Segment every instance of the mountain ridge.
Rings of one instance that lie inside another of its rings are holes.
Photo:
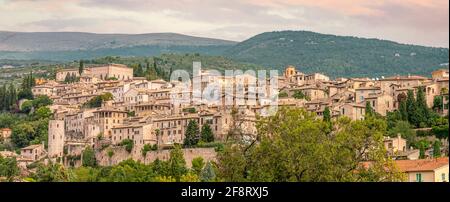
[[[409,44],[405,44],[393,41],[380,39],[317,33],[309,31],[297,31],[287,30],[261,33],[241,42],[192,36],[174,33],[112,34],[103,34],[79,32],[59,32],[56,37],[52,35],[53,32],[21,32],[22,38],[14,38],[16,32],[0,31],[0,59],[70,61],[85,59],[91,59],[108,56],[140,57],[155,56],[167,53],[183,54],[190,53],[198,53],[203,55],[224,56],[238,62],[258,65],[267,68],[282,70],[288,65],[294,65],[301,71],[307,73],[320,72],[333,76],[368,76],[373,77],[397,74],[411,74],[428,75],[432,70],[448,67],[448,48],[440,48]],[[38,40],[32,36],[37,35]]]
[[[404,44],[392,41],[372,38],[372,39],[350,36],[342,36],[327,34],[323,34],[307,31],[277,31],[262,33],[237,44],[225,51],[224,55],[240,62],[251,63],[281,70],[288,65],[294,65],[302,71],[306,73],[321,72],[331,75],[342,76],[350,75],[359,76],[380,76],[392,74],[408,74],[408,73],[425,75],[436,69],[441,68],[441,64],[448,63],[448,48],[439,48]]]
[[[22,32],[0,31],[0,51],[26,52],[27,51],[66,51],[89,50],[93,50],[105,48],[117,48],[138,46],[153,45],[202,46],[233,45],[238,42],[233,41],[203,37],[199,37],[167,32],[168,33],[153,33],[131,34],[107,34],[99,33],[77,32]]]

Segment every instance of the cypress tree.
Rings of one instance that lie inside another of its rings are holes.
[[[366,102],[365,111],[365,116],[367,117],[372,116],[374,115],[374,111],[370,103],[371,102]]]
[[[186,129],[185,135],[184,144],[186,147],[190,147],[196,145],[200,139],[199,127],[198,126],[197,122],[193,120],[190,120]]]
[[[214,135],[210,126],[208,123],[207,123],[202,126],[201,134],[201,138],[203,142],[213,142],[214,140]]]
[[[71,77],[70,73],[67,73],[64,80],[65,83],[70,83]]]
[[[408,90],[406,104],[406,106],[408,114],[408,121],[413,125],[417,126],[419,125],[418,120],[416,101],[414,97],[414,94],[412,90]]]
[[[436,140],[433,145],[433,157],[440,157],[441,155],[440,146],[441,148],[441,142],[438,140]]]
[[[401,117],[402,120],[407,121],[408,121],[408,113],[406,101],[402,100],[404,101],[400,101],[399,106],[399,110]]]
[[[84,61],[82,60],[80,60],[79,65],[79,74],[81,75],[83,73],[84,69]]]
[[[323,114],[323,120],[327,122],[330,122],[331,120],[331,114],[328,106],[326,107],[325,108]]]
[[[416,101],[416,107],[418,119],[418,123],[420,127],[420,124],[426,123],[429,117],[429,110],[427,106],[426,100],[424,92],[424,87],[419,87],[418,89]]]
[[[0,110],[3,110],[5,105],[5,103],[3,102],[6,95],[5,96],[6,92],[4,90],[3,85],[0,89]]]
[[[16,104],[17,99],[17,95],[16,90],[13,84],[14,83],[11,83],[9,89],[9,94],[8,105],[10,106],[14,105],[13,106]]]

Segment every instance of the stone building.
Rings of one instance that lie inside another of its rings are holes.
[[[106,65],[98,66],[89,68],[90,72],[89,74],[93,76],[94,77],[99,78],[102,80],[106,80],[110,78],[114,78],[118,80],[132,80],[133,78],[133,69],[126,66],[127,65],[115,64],[108,64]]]
[[[64,155],[65,125],[65,124],[64,120],[49,120],[48,135],[48,155],[50,158],[61,157]]]

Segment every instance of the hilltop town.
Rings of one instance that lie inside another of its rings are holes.
[[[54,79],[46,79],[34,78],[31,86],[32,98],[49,100],[48,138],[46,143],[31,144],[19,149],[20,153],[9,151],[0,151],[3,157],[15,157],[20,167],[28,172],[33,172],[29,165],[39,162],[49,162],[58,163],[68,167],[83,167],[83,160],[86,150],[94,151],[95,161],[99,166],[112,166],[128,159],[146,163],[150,163],[156,160],[169,160],[170,151],[178,145],[183,145],[182,152],[188,167],[192,167],[192,160],[200,156],[206,161],[214,161],[222,143],[226,142],[238,127],[240,135],[251,141],[257,139],[259,118],[271,105],[263,102],[261,97],[256,96],[256,102],[250,99],[254,92],[252,81],[258,80],[254,75],[244,74],[238,77],[231,77],[214,75],[208,70],[203,70],[199,75],[201,91],[205,89],[209,83],[231,84],[234,88],[243,88],[243,97],[233,95],[231,105],[225,104],[226,94],[220,95],[220,102],[187,102],[176,104],[172,101],[185,96],[193,99],[196,91],[191,82],[188,89],[183,91],[175,91],[180,81],[152,80],[133,76],[133,69],[121,64],[104,64],[80,68],[59,69]],[[316,119],[330,121],[345,117],[354,121],[363,120],[370,114],[381,117],[392,117],[394,113],[401,113],[411,95],[417,99],[422,96],[427,106],[440,116],[448,116],[449,70],[443,69],[431,72],[431,77],[408,75],[394,75],[390,77],[376,79],[366,78],[340,78],[332,79],[328,76],[320,73],[306,74],[301,72],[301,67],[288,66],[280,77],[265,82],[276,82],[277,108],[299,108],[304,109],[314,115]],[[401,169],[410,175],[409,181],[423,181],[422,176],[418,179],[414,174],[422,172],[428,181],[448,181],[448,157],[440,158],[433,158],[438,151],[443,156],[448,155],[448,138],[440,147],[426,148],[413,148],[413,144],[399,133],[389,136],[385,136],[383,141],[388,155],[396,161]],[[417,133],[424,131],[432,131],[432,125],[419,120],[417,124],[410,120]],[[39,110],[27,105],[27,99],[17,100],[19,110]],[[12,132],[11,128],[2,128],[2,141],[11,141]],[[433,173],[433,178],[428,177],[428,173]],[[243,85],[237,85],[241,80]]]

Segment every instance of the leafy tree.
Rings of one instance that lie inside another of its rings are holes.
[[[170,176],[171,176],[177,180],[175,181],[180,181],[181,176],[182,176],[187,173],[186,163],[184,157],[183,158],[183,153],[180,146],[178,145],[176,145],[174,149],[172,149],[170,153],[169,164],[169,170]]]
[[[52,114],[51,110],[47,107],[39,107],[34,114],[37,118],[38,119],[44,118],[48,118],[52,116]]]
[[[306,95],[301,91],[300,90],[296,90],[293,95],[294,98],[297,99],[306,99]]]
[[[123,146],[124,146],[126,151],[130,153],[132,151],[134,144],[135,143],[131,140],[129,139],[125,139],[118,145]]]
[[[281,98],[288,97],[288,93],[283,91],[279,93],[278,96],[279,97]]]
[[[433,105],[432,109],[438,112],[441,112],[439,111],[443,110],[443,96],[435,96],[433,100]]]
[[[424,144],[420,144],[419,147],[419,159],[425,159],[425,148]]]
[[[46,106],[51,105],[53,104],[53,100],[51,100],[48,96],[44,95],[39,95],[41,96],[37,96],[34,100],[32,100],[33,107],[37,109],[38,108]]]
[[[216,175],[215,171],[211,162],[207,162],[206,166],[203,169],[200,174],[200,180],[203,182],[211,182],[216,180]]]
[[[202,157],[197,157],[192,160],[192,169],[195,174],[199,176],[202,170],[205,165],[204,161]]]
[[[145,144],[142,149],[141,151],[143,156],[145,157],[148,151],[152,150],[152,146],[149,144]]]
[[[73,182],[98,182],[101,180],[100,177],[100,169],[98,169],[90,167],[80,167],[73,170],[73,176],[74,174]]]
[[[119,163],[117,166],[112,167],[112,168],[109,174],[106,178],[106,181],[113,182],[148,182],[152,181],[155,176],[153,171],[151,167],[135,161],[131,159],[129,159]]]
[[[370,116],[374,116],[375,112],[370,103],[371,102],[366,102],[365,109],[365,115],[366,117]]]
[[[437,138],[441,139],[445,139],[449,137],[449,125],[448,123],[443,125],[432,126],[432,132]]]
[[[90,147],[85,147],[87,148],[83,151],[82,160],[82,165],[88,167],[94,167],[98,164],[97,163],[95,155],[95,151]]]
[[[104,101],[108,101],[113,99],[113,95],[111,93],[107,92],[100,95],[96,96],[87,102],[83,104],[84,107],[93,108],[97,107],[101,107],[101,106]]]
[[[401,137],[407,140],[408,145],[412,145],[415,143],[416,139],[416,132],[412,129],[410,124],[406,121],[398,121],[395,123],[395,127],[391,128],[388,132],[388,133],[390,137],[396,137],[399,133],[401,136]]]
[[[201,140],[204,142],[213,142],[214,140],[214,135],[210,126],[208,123],[207,123],[202,126],[201,135]]]
[[[198,177],[199,176],[194,173],[188,172],[188,173],[182,176],[181,175],[180,182],[198,182],[200,181]]]
[[[0,157],[0,177],[5,177],[6,179],[6,181],[10,182],[14,181],[14,178],[19,175],[20,171],[15,158],[3,158],[1,154]]]
[[[40,163],[37,167],[36,173],[32,174],[32,177],[35,181],[40,182],[65,182],[72,181],[74,176],[73,175],[70,170],[65,169],[61,164],[57,163],[53,163],[50,160],[48,165],[44,165]]]
[[[361,121],[352,121],[344,116],[333,123],[334,130],[330,133],[325,122],[316,118],[314,114],[303,109],[281,108],[276,115],[260,119],[257,126],[258,132],[256,139],[259,143],[228,144],[222,153],[218,153],[218,176],[227,181],[267,181],[272,182],[277,181],[401,181],[405,179],[403,174],[395,168],[392,160],[388,159],[384,148],[383,135],[386,131],[386,122],[373,116]],[[372,162],[369,168],[363,166],[365,161]]]
[[[28,146],[30,143],[35,137],[36,131],[32,124],[27,122],[23,123],[21,123],[17,125],[18,126],[12,128],[12,132],[11,139],[15,146],[19,147],[20,148]]]
[[[26,99],[30,100],[33,99],[33,94],[31,89],[24,89],[20,91],[19,91],[18,95],[18,99],[20,100],[22,99]]]
[[[189,147],[195,146],[198,143],[200,139],[200,134],[198,124],[195,120],[190,120],[186,129],[184,142],[184,146]]]
[[[31,109],[32,111],[33,105],[32,101],[28,100],[24,102],[23,102],[21,106],[21,112],[26,114],[30,113]]]

